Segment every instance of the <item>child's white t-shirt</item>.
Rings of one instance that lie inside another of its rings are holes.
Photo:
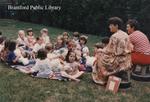
[[[49,36],[42,36],[43,39],[45,44],[50,43],[50,39]]]
[[[32,72],[38,72],[36,71],[41,72],[45,72],[47,70],[51,70],[51,66],[49,62],[49,59],[47,58],[43,60],[38,59],[37,58],[36,63],[31,69]]]
[[[20,46],[21,45],[27,46],[28,41],[26,37],[25,36],[24,40],[19,37],[18,39],[17,37],[17,42]]]
[[[59,50],[54,50],[53,53],[60,56],[61,55],[65,58],[68,52],[68,49],[63,47],[64,48],[57,49]]]
[[[89,55],[89,48],[87,46],[83,46],[81,50],[83,55],[83,56],[87,56],[88,53]]]
[[[40,49],[44,49],[45,48],[45,44],[38,45],[40,44],[36,43],[33,48],[33,52],[37,53]]]

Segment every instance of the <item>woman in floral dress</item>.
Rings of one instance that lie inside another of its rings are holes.
[[[94,82],[102,85],[106,84],[107,80],[108,80],[108,76],[115,74],[123,70],[125,71],[131,68],[131,56],[132,44],[130,42],[128,34],[121,30],[122,22],[123,21],[119,18],[117,17],[113,17],[109,19],[109,26],[110,32],[114,33],[111,36],[108,44],[102,51],[101,57],[100,55],[98,58],[97,63],[93,69],[92,77],[93,77]]]

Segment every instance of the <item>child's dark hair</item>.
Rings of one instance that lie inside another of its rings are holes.
[[[133,19],[129,19],[127,22],[127,25],[128,23],[131,27],[132,29],[134,26],[134,30],[138,30],[139,28],[139,24],[137,20]]]
[[[6,39],[6,37],[0,37],[0,44],[2,44]]]
[[[82,40],[86,42],[85,43],[86,45],[88,37],[84,35],[82,35],[81,37],[80,35],[79,43],[81,39]]]
[[[104,44],[108,44],[109,42],[109,37],[104,37],[102,40],[103,45]]]
[[[36,41],[38,41],[40,38],[41,37],[36,37]]]
[[[69,57],[71,53],[75,53],[75,61],[77,61],[76,53],[73,51],[68,51],[68,52],[65,59],[67,63],[68,62],[69,64],[70,60],[69,62]]]
[[[38,41],[42,39],[42,37],[36,37],[36,41]]]
[[[43,60],[47,58],[47,53],[45,49],[40,49],[37,53],[37,58],[40,58],[38,59]]]
[[[52,43],[48,43],[47,45],[46,43],[45,49],[47,52],[51,51],[55,48],[54,47]]]
[[[77,46],[76,45],[74,41],[70,39],[71,40],[68,40],[67,44],[66,42],[68,50],[72,50],[68,48],[72,48]]]
[[[27,35],[29,35],[29,32],[33,32],[32,28],[28,28],[27,31]]]
[[[104,47],[102,43],[97,43],[93,46],[96,47],[97,49],[101,48],[105,48]]]
[[[62,36],[63,35],[64,36],[68,36],[69,38],[69,33],[67,32],[63,32]]]
[[[14,41],[10,41],[10,42],[8,46],[8,50],[10,51],[14,51],[16,48],[16,42]]]
[[[2,32],[0,30],[0,35],[2,35]]]
[[[111,17],[110,19],[109,17],[108,24],[118,25],[118,29],[122,29],[123,23],[122,19],[118,17]]]
[[[8,40],[5,40],[4,44],[4,48],[7,49],[9,46],[11,41],[9,40],[11,39],[6,39]]]
[[[62,46],[64,47],[65,46],[65,42],[63,36],[62,35],[58,35],[57,38],[58,39],[59,37],[62,41]]]
[[[79,38],[80,37],[79,32],[74,32],[73,35],[74,37],[78,37]]]

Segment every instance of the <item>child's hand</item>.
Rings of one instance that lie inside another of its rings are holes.
[[[81,71],[85,71],[86,69],[84,65],[82,63],[79,67],[80,72]]]
[[[27,74],[31,74],[32,72],[30,68],[23,68],[18,70],[20,70],[20,71]]]
[[[16,59],[19,60],[17,59],[21,58],[21,56],[17,56]]]
[[[29,71],[31,70],[31,67],[28,67],[24,70]]]
[[[70,67],[69,66],[68,71],[72,72],[70,71],[72,71],[74,70]]]
[[[50,80],[51,78],[55,77],[54,73],[52,71],[49,75]]]

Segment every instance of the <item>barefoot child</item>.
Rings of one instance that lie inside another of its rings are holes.
[[[80,64],[76,61],[76,53],[72,51],[69,51],[66,57],[66,62],[64,67],[64,71],[61,72],[62,76],[70,79],[73,80],[78,81],[76,82],[81,81],[77,78],[80,77],[84,72],[83,71],[79,71]]]

